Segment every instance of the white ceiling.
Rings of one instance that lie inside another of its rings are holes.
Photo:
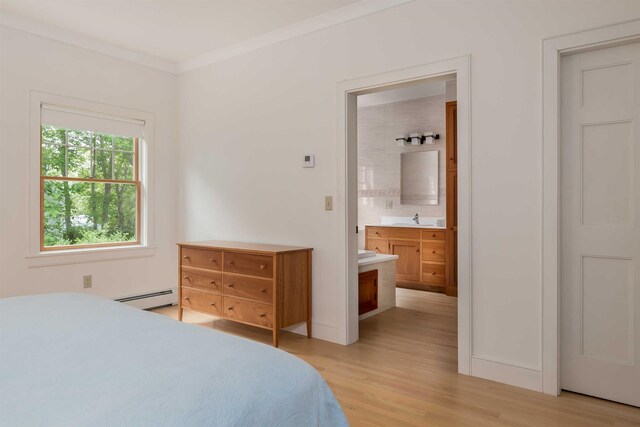
[[[446,81],[455,79],[456,78],[452,75],[431,78],[417,83],[402,84],[402,86],[391,89],[383,90],[376,92],[357,96],[358,108],[387,104],[404,101],[441,95],[445,95],[445,89]]]
[[[358,2],[357,0],[112,0],[0,0],[0,15],[15,17],[55,29],[64,30],[124,49],[172,63],[177,63],[214,51],[218,51]]]

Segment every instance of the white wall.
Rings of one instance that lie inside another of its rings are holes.
[[[473,373],[513,383],[522,372],[537,379],[541,365],[541,43],[543,38],[640,17],[640,4],[636,1],[603,1],[451,2],[417,1],[208,66],[181,75],[179,99],[181,155],[180,236],[189,239],[217,238],[313,246],[314,322],[316,334],[327,339],[338,339],[336,300],[343,291],[336,288],[336,251],[338,247],[335,212],[323,211],[323,196],[336,194],[338,167],[336,159],[337,82],[471,53],[472,183],[472,357],[485,363]],[[304,153],[316,153],[317,166],[313,170],[300,167]],[[535,379],[526,386],[538,387]],[[336,211],[345,207],[336,203]]]
[[[113,297],[176,286],[176,217],[175,196],[177,192],[177,173],[175,165],[177,154],[176,134],[177,130],[177,78],[173,75],[15,30],[0,27],[0,208],[0,297],[62,291],[82,291],[82,275],[93,274],[93,288],[87,291],[109,297]],[[155,196],[156,254],[152,257],[38,268],[27,268],[27,208],[30,93],[34,90],[150,112],[155,115]]]

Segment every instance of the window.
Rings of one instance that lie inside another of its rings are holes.
[[[144,132],[144,122],[66,109],[55,106],[42,105],[40,135],[40,247],[41,251],[112,246],[137,245],[141,243],[141,186],[139,166],[140,143]]]

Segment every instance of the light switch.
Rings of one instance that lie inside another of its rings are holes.
[[[331,196],[325,196],[325,211],[332,211],[333,209],[333,197]]]

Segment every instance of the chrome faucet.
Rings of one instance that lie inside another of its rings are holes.
[[[419,216],[417,212],[413,218],[413,221],[417,224],[419,224]]]

